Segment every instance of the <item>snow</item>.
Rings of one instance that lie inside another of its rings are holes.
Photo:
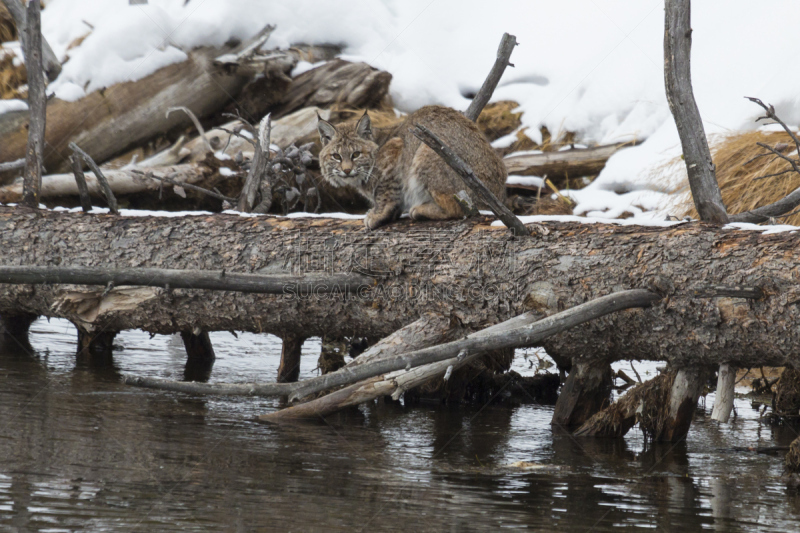
[[[761,231],[764,235],[788,232],[793,233],[800,230],[800,227],[788,225],[761,225],[746,223],[731,223],[723,226],[723,229],[735,229],[757,231]]]
[[[129,5],[128,0],[51,0],[43,12],[43,31],[58,57],[67,59],[61,76],[48,87],[60,98],[74,100],[86,93],[122,81],[139,79],[168,64],[184,60],[193,47],[250,38],[268,23],[277,25],[266,47],[285,47],[295,43],[338,43],[344,46],[343,58],[365,62],[392,73],[391,97],[400,111],[408,112],[426,104],[441,104],[464,110],[470,101],[463,95],[476,92],[493,63],[502,32],[515,34],[519,43],[493,100],[517,100],[527,134],[538,143],[542,125],[555,135],[566,130],[577,132],[579,142],[588,145],[634,140],[645,142],[618,152],[584,194],[574,195],[579,213],[633,213],[637,218],[659,201],[664,214],[686,175],[682,168],[666,164],[680,154],[678,136],[666,101],[663,79],[663,1],[575,0],[566,3],[541,0],[508,0],[487,6],[482,0],[352,0],[346,3],[311,0],[151,0],[145,5]],[[787,61],[800,46],[794,33],[800,5],[796,0],[773,0],[767,9],[746,0],[707,0],[692,4],[692,76],[696,99],[709,136],[758,127],[753,121],[762,111],[743,96],[756,96],[771,103],[790,126],[800,122],[800,72]],[[295,75],[315,66],[303,61],[295,68]],[[507,146],[514,140],[509,135],[495,144]]]
[[[315,63],[311,63],[307,61],[301,60],[296,65],[293,69],[290,75],[294,77],[298,76],[303,73],[323,65],[328,61],[320,61]]]
[[[540,188],[544,187],[544,179],[540,177],[533,176],[529,176],[509,175],[506,181],[506,185],[520,185]]]
[[[17,99],[6,99],[4,100],[0,100],[0,114],[17,111],[24,111],[28,109],[28,105],[25,101]]]
[[[553,222],[576,222],[584,224],[594,224],[598,223],[619,225],[626,226],[636,225],[654,227],[668,227],[686,223],[686,221],[681,221],[658,219],[654,217],[648,218],[630,219],[610,219],[598,217],[588,217],[572,215],[536,215],[532,216],[523,216],[517,217],[525,224]],[[505,226],[502,221],[496,220],[490,225],[495,226]],[[764,227],[758,226],[759,230]]]

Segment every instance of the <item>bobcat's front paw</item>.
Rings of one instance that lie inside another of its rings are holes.
[[[365,220],[364,218],[365,227],[370,231],[374,230],[383,224],[384,222],[379,215],[373,212],[373,210],[369,210],[366,215]]]

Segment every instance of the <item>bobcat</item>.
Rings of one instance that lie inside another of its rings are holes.
[[[369,231],[393,221],[406,211],[413,220],[441,220],[463,217],[463,210],[453,196],[461,190],[470,192],[461,179],[440,156],[413,135],[411,129],[416,123],[425,126],[439,137],[470,165],[476,175],[501,202],[505,199],[506,168],[503,162],[474,123],[457,111],[442,106],[426,106],[407,116],[401,124],[373,133],[370,118],[366,112],[356,123],[346,123],[335,126],[320,118],[318,129],[323,148],[320,153],[320,164],[324,178],[335,187],[351,186],[368,199],[373,206],[366,215],[365,224]],[[471,192],[470,196],[475,206],[483,206]]]

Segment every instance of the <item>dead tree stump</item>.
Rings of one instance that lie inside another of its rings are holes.
[[[282,348],[280,365],[278,370],[277,383],[283,383],[295,382],[299,379],[302,345],[307,338],[293,335],[287,335],[282,338]]]
[[[596,360],[574,363],[557,400],[551,425],[567,428],[574,428],[580,426],[596,413],[608,406],[613,385],[613,377],[609,362]]]
[[[215,353],[207,331],[202,331],[197,334],[193,332],[181,332],[181,336],[187,353],[187,359],[184,371],[184,381],[194,381],[207,382],[211,375],[215,359]]]
[[[78,328],[77,356],[76,357],[77,366],[92,368],[107,368],[113,366],[113,341],[118,332],[114,331],[107,331],[91,332],[79,327]]]

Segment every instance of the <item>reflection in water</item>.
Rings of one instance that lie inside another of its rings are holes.
[[[622,527],[646,527],[669,531],[712,529],[719,531],[794,530],[800,502],[779,483],[783,458],[729,451],[734,445],[786,445],[795,437],[791,428],[761,428],[754,408],[737,401],[738,416],[731,424],[717,425],[699,412],[687,443],[645,446],[636,429],[624,440],[578,439],[550,430],[551,407],[415,406],[381,402],[335,415],[325,423],[276,427],[255,423],[256,415],[278,408],[275,400],[246,398],[202,398],[126,387],[116,383],[117,374],[126,372],[180,379],[186,356],[180,336],[154,338],[140,332],[126,332],[117,337],[113,372],[97,372],[75,367],[75,332],[67,323],[37,321],[32,328],[33,354],[22,346],[0,348],[0,531],[401,531],[486,531],[502,527],[533,530],[606,531]],[[217,357],[211,381],[271,380],[277,372],[280,346],[271,336],[211,334]],[[309,341],[305,347],[300,378],[314,375],[319,344]],[[526,471],[507,467],[517,461],[542,464],[548,468]]]

